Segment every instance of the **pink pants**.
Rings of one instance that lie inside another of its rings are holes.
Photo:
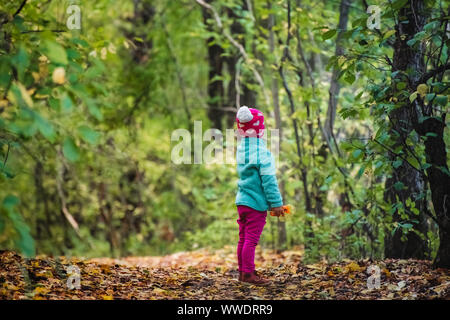
[[[266,223],[267,211],[258,211],[246,206],[238,206],[237,209],[239,214],[239,218],[237,221],[239,225],[239,239],[237,248],[237,252],[239,271],[252,273],[255,269],[254,261],[255,253],[255,248],[259,241],[263,229]]]

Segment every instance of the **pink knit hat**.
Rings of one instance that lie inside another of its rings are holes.
[[[262,112],[257,109],[251,108],[246,107],[248,106],[243,106],[238,110],[236,118],[238,130],[241,136],[248,137],[257,137],[259,138],[263,136],[265,126],[264,125],[264,117]]]

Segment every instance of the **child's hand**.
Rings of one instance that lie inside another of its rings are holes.
[[[281,206],[279,207],[271,208],[271,212],[275,213],[274,214],[274,216],[284,216],[284,210],[283,206]]]

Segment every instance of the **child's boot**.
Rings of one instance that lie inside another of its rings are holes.
[[[270,283],[270,280],[264,278],[259,275],[257,275],[259,274],[255,271],[251,273],[243,272],[242,279],[241,281],[252,284],[261,286],[266,285]]]

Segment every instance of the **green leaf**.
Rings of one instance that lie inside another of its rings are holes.
[[[426,170],[432,166],[431,164],[427,163],[426,163],[422,165],[422,169]]]
[[[416,90],[415,92],[411,94],[409,98],[410,102],[413,102],[417,97],[418,93]]]
[[[17,230],[20,236],[20,237],[17,241],[16,239],[16,244],[23,254],[27,257],[33,257],[35,254],[35,250],[34,241],[30,233],[29,227],[23,222],[21,222],[18,226],[18,230]]]
[[[322,37],[323,41],[324,41],[333,37],[337,32],[337,30],[336,29],[333,29],[329,30],[322,34]]]
[[[396,168],[400,167],[403,162],[404,161],[400,159],[398,160],[397,160],[393,162],[393,167]]]
[[[402,228],[406,229],[410,229],[414,226],[412,224],[408,223],[403,223],[405,224],[400,224]]]
[[[409,1],[407,0],[397,0],[392,3],[392,8],[395,10],[397,10],[405,6],[405,4]]]
[[[87,107],[90,114],[94,116],[97,120],[102,121],[103,119],[103,115],[101,111],[92,99],[87,99],[86,102]]]
[[[19,204],[20,201],[18,197],[11,195],[9,195],[5,197],[2,204],[3,207],[8,210],[12,210],[15,206]]]
[[[394,184],[394,188],[398,191],[402,190],[404,188],[404,184],[401,182],[399,181]]]
[[[411,156],[410,156],[406,159],[413,167],[418,168],[420,168],[420,165],[418,161],[415,157]]]
[[[425,98],[426,102],[430,102],[432,100],[436,97],[436,93],[430,93],[426,94]]]
[[[3,201],[2,205],[6,210],[8,212],[8,216],[12,223],[15,230],[19,236],[18,238],[14,240],[15,244],[22,253],[27,257],[31,257],[35,255],[35,250],[34,241],[30,234],[30,230],[27,224],[23,220],[20,214],[17,212],[16,207],[19,203],[19,199],[15,196],[11,195],[7,195]]]
[[[447,105],[448,97],[445,95],[437,95],[435,99],[435,100],[438,105],[445,106]]]
[[[38,128],[38,129],[45,138],[51,142],[54,142],[55,134],[52,124],[45,119],[41,116],[39,114],[35,113],[35,122]]]
[[[346,81],[350,84],[351,84],[355,81],[356,77],[355,79],[355,74],[351,72],[347,72],[345,78]]]
[[[357,159],[362,153],[362,150],[358,149],[356,150],[354,150],[352,154],[353,158]]]
[[[412,46],[417,42],[417,39],[413,38],[407,41],[407,45],[411,47]]]
[[[68,63],[67,54],[64,48],[59,44],[55,42],[46,40],[48,41],[45,42],[46,48],[47,48],[46,53],[51,62],[57,64],[62,64],[64,65]]]
[[[439,26],[439,21],[433,21],[429,23],[424,26],[424,30],[428,32],[432,31],[435,28]]]
[[[406,88],[406,82],[400,82],[398,83],[397,84],[397,88],[398,90],[402,90]]]
[[[417,87],[417,91],[418,93],[422,98],[427,94],[428,90],[428,86],[425,84],[419,84]]]
[[[73,104],[72,100],[67,93],[64,93],[61,98],[60,102],[61,110],[64,112],[69,112],[72,110]]]
[[[63,143],[63,153],[64,155],[69,161],[74,162],[78,161],[80,157],[79,149],[78,148],[71,137],[66,137]]]
[[[19,81],[23,81],[23,78],[24,72],[28,67],[30,63],[29,60],[28,55],[24,47],[22,46],[21,46],[18,51],[16,55],[12,57],[11,61],[16,68],[17,68]]]
[[[383,36],[383,40],[387,39],[393,35],[393,33],[394,35],[396,31],[394,30],[388,30]]]
[[[8,98],[15,103],[21,107],[27,108],[28,107],[33,107],[33,101],[31,97],[26,89],[22,83],[18,82],[12,84],[9,92],[8,93]]]
[[[59,101],[56,99],[52,97],[51,96],[48,100],[49,105],[52,109],[56,111],[59,110],[60,101]]]

